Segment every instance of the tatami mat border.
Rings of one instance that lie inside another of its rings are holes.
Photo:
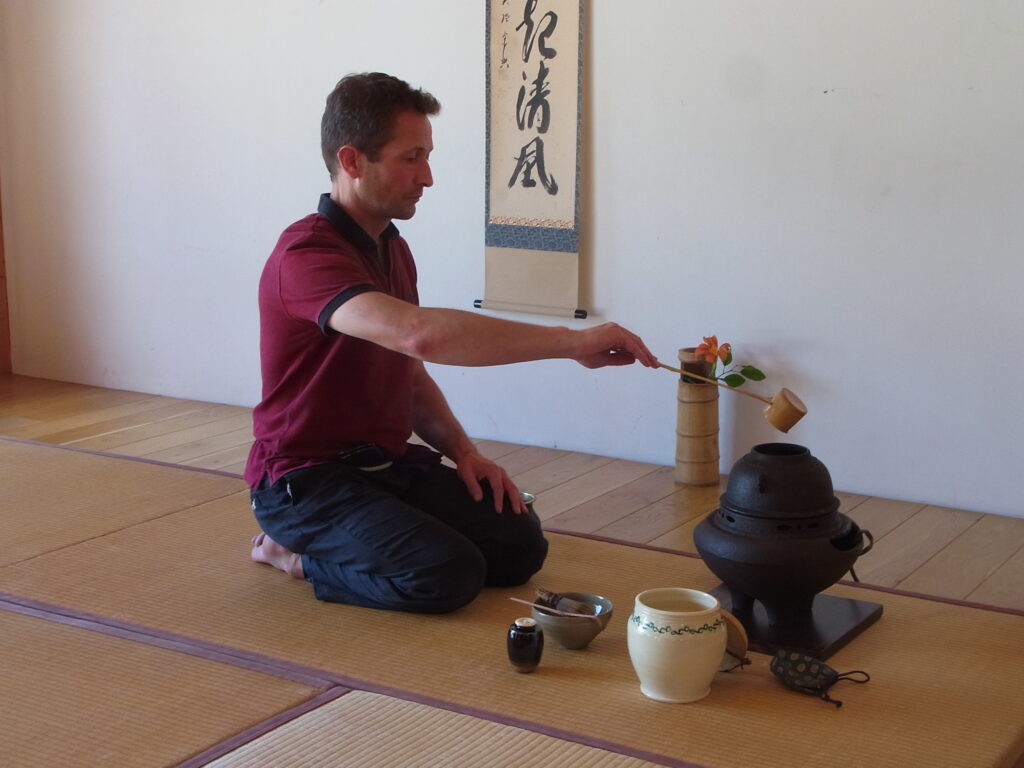
[[[295,664],[278,658],[250,652],[107,617],[81,612],[0,591],[0,610],[7,610],[173,650],[322,688],[330,698],[319,701],[320,705],[350,690],[360,690],[392,697],[527,730],[536,733],[644,760],[671,768],[707,768],[700,764],[661,754],[635,749],[619,743],[596,738],[580,733],[547,726],[535,721],[506,716],[492,711],[460,705],[454,702],[319,669]],[[228,750],[205,757],[208,762],[245,743],[241,734],[227,741],[233,745]],[[247,730],[246,741],[257,737],[266,731],[250,734]],[[206,763],[198,762],[183,764],[195,768]],[[260,724],[249,730],[261,729],[265,724]]]
[[[0,440],[46,447],[122,460],[238,479],[244,479],[241,474],[148,459],[72,446],[68,446],[21,438],[0,435]],[[938,596],[845,579],[838,582],[843,585],[897,595],[922,599],[948,604],[1020,616],[1024,616],[1024,610]],[[681,550],[576,531],[544,526],[545,532],[577,537],[699,559],[698,554]]]
[[[199,768],[265,735],[271,731],[328,703],[350,692],[349,688],[332,688],[301,704],[280,713],[225,740],[178,764],[174,768]]]
[[[178,768],[198,768],[279,725],[351,690],[360,690],[384,695],[519,728],[571,742],[637,758],[672,768],[705,768],[700,764],[665,755],[638,750],[624,745],[553,727],[535,721],[506,716],[496,712],[461,705],[457,703],[316,668],[299,665],[280,659],[98,615],[89,614],[0,591],[0,608],[149,644],[293,680],[324,689],[324,693],[297,708],[270,719],[181,764]],[[851,583],[868,589],[1020,616],[1021,611],[914,594],[891,589]],[[631,544],[637,547],[696,557],[692,554],[643,545]],[[629,543],[582,534],[583,537],[619,544]],[[1024,757],[1015,766],[1024,768]]]
[[[363,680],[265,655],[95,614],[90,614],[0,591],[0,609],[48,620],[199,657],[302,683],[321,690],[319,694],[299,705],[276,715],[180,763],[177,768],[198,768],[290,721],[344,695],[352,690],[360,690],[384,695],[519,728],[571,742],[637,758],[673,768],[703,768],[699,764],[661,754],[651,753],[576,732],[547,726],[539,722],[517,718]],[[238,474],[31,440],[0,435],[1,440],[69,451],[238,479]],[[892,588],[845,580],[840,583],[845,586],[1023,617],[1023,610],[934,596]],[[546,532],[699,559],[695,553],[591,534],[545,527]],[[1024,768],[1024,756],[1014,765]]]
[[[287,661],[201,640],[108,617],[86,613],[0,591],[0,609],[72,626],[203,658],[290,680],[321,689],[335,688],[339,683],[332,675]]]

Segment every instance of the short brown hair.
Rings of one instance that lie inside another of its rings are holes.
[[[372,161],[378,160],[380,149],[391,140],[395,117],[399,112],[414,111],[428,116],[438,114],[441,105],[434,96],[422,90],[414,89],[405,81],[383,73],[349,74],[339,81],[327,98],[321,125],[321,147],[324,160],[332,180],[337,170],[337,150],[344,145],[355,146]]]

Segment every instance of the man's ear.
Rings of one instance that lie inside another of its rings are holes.
[[[366,159],[365,155],[358,149],[351,145],[344,145],[337,150],[336,156],[339,172],[342,172],[352,178],[357,178],[361,177]]]

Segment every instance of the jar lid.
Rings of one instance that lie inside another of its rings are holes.
[[[536,619],[525,617],[516,619],[514,623],[516,627],[523,628],[532,628],[536,626]]]

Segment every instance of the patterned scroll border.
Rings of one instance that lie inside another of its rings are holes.
[[[508,217],[491,217],[488,223],[491,225],[505,225],[538,228],[561,229],[574,229],[576,225],[575,222],[563,221],[548,219],[518,218]]]

